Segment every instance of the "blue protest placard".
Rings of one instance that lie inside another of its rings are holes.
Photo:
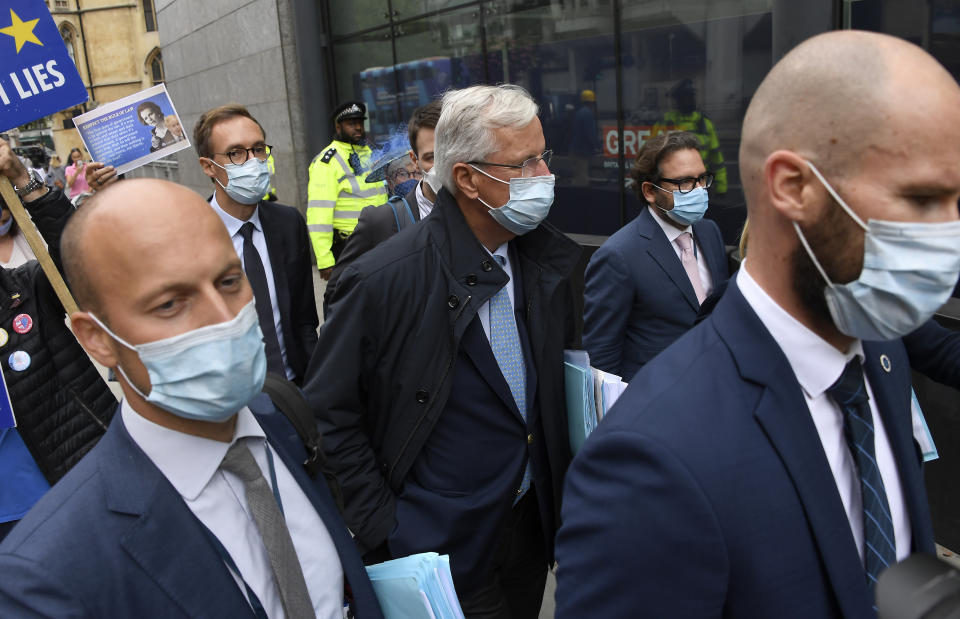
[[[0,89],[0,131],[4,131],[84,102],[88,99],[86,89],[69,55],[56,25],[43,0],[0,0]]]
[[[11,428],[16,426],[16,422],[6,383],[1,371],[0,374],[0,430]]]

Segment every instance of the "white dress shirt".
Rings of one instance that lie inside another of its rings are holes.
[[[274,277],[271,261],[259,216],[259,209],[257,206],[248,221],[254,225],[252,240],[253,244],[260,256],[266,277],[274,321],[274,325],[287,378],[292,380],[295,375],[288,364]],[[238,255],[243,263],[243,237],[239,230],[246,221],[236,218],[225,211],[218,205],[215,192],[210,203],[225,225]]]
[[[508,281],[505,285],[507,290],[510,301],[510,306],[515,309],[514,287],[512,283],[512,268],[508,253],[508,244],[504,243],[493,252],[490,256],[502,256],[505,262],[502,266],[508,277]],[[484,332],[489,341],[490,336],[490,316],[489,301],[487,301],[479,308],[478,312]],[[499,265],[499,260],[494,259]],[[489,250],[484,249],[490,253]]]
[[[669,243],[675,252],[678,258],[682,261],[682,251],[676,239],[682,234],[686,232],[690,232],[693,239],[694,253],[698,267],[698,271],[705,295],[708,297],[713,290],[713,284],[711,275],[701,247],[696,237],[693,233],[692,226],[687,226],[683,229],[679,229],[665,221],[658,214],[652,211],[658,207],[649,205],[653,219],[657,222],[665,234]]]
[[[433,210],[434,203],[427,199],[423,193],[422,188],[424,181],[422,181],[416,185],[415,193],[420,217],[421,221]]]
[[[784,353],[801,387],[835,481],[862,561],[864,557],[863,515],[860,482],[854,459],[844,436],[843,412],[826,391],[839,378],[848,362],[856,355],[863,361],[864,354],[861,342],[856,340],[846,353],[842,353],[798,321],[775,302],[748,273],[745,260],[737,275],[737,285],[744,297]],[[897,559],[902,560],[910,554],[912,539],[911,525],[905,507],[900,478],[882,419],[878,413],[869,380],[864,375],[875,432],[875,453],[893,521]]]
[[[122,420],[130,436],[178,492],[194,515],[216,536],[233,560],[243,578],[258,598],[269,617],[284,617],[281,600],[274,581],[268,555],[249,509],[243,482],[233,474],[220,470],[219,466],[233,442],[244,440],[269,484],[270,480],[266,449],[271,449],[284,516],[301,566],[316,616],[325,619],[343,619],[343,572],[337,551],[323,521],[279,456],[268,445],[263,431],[253,414],[245,407],[239,411],[233,441],[227,443],[182,433],[156,424],[138,415],[124,399],[121,408]],[[239,589],[246,595],[242,581],[234,573]]]

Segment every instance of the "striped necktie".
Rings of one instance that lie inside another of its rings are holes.
[[[508,287],[512,284],[509,282],[489,300],[489,323],[490,327],[489,340],[495,358],[508,385],[522,417],[526,421],[527,414],[526,391],[526,369],[513,307],[509,296]],[[516,499],[517,502],[530,487],[531,479],[530,465],[528,461]],[[505,258],[499,255],[494,255],[502,267],[506,263]]]
[[[880,572],[897,561],[893,522],[883,482],[876,460],[873,418],[870,408],[860,360],[856,357],[848,363],[840,377],[827,391],[840,408],[844,416],[844,434],[855,461],[860,481],[863,511],[864,561],[868,588],[872,597]]]

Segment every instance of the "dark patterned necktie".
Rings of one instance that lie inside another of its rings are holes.
[[[860,481],[863,511],[864,558],[867,584],[872,596],[880,572],[897,561],[893,522],[884,486],[876,460],[873,422],[860,361],[856,357],[848,363],[840,377],[827,391],[840,408],[844,416],[844,434],[855,461]]]

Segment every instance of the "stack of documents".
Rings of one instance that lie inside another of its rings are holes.
[[[565,368],[565,390],[571,451],[575,454],[628,385],[618,376],[591,367],[588,352],[580,350],[565,350],[564,354]]]
[[[418,554],[366,567],[385,619],[464,619],[451,576],[448,556],[432,552]]]

